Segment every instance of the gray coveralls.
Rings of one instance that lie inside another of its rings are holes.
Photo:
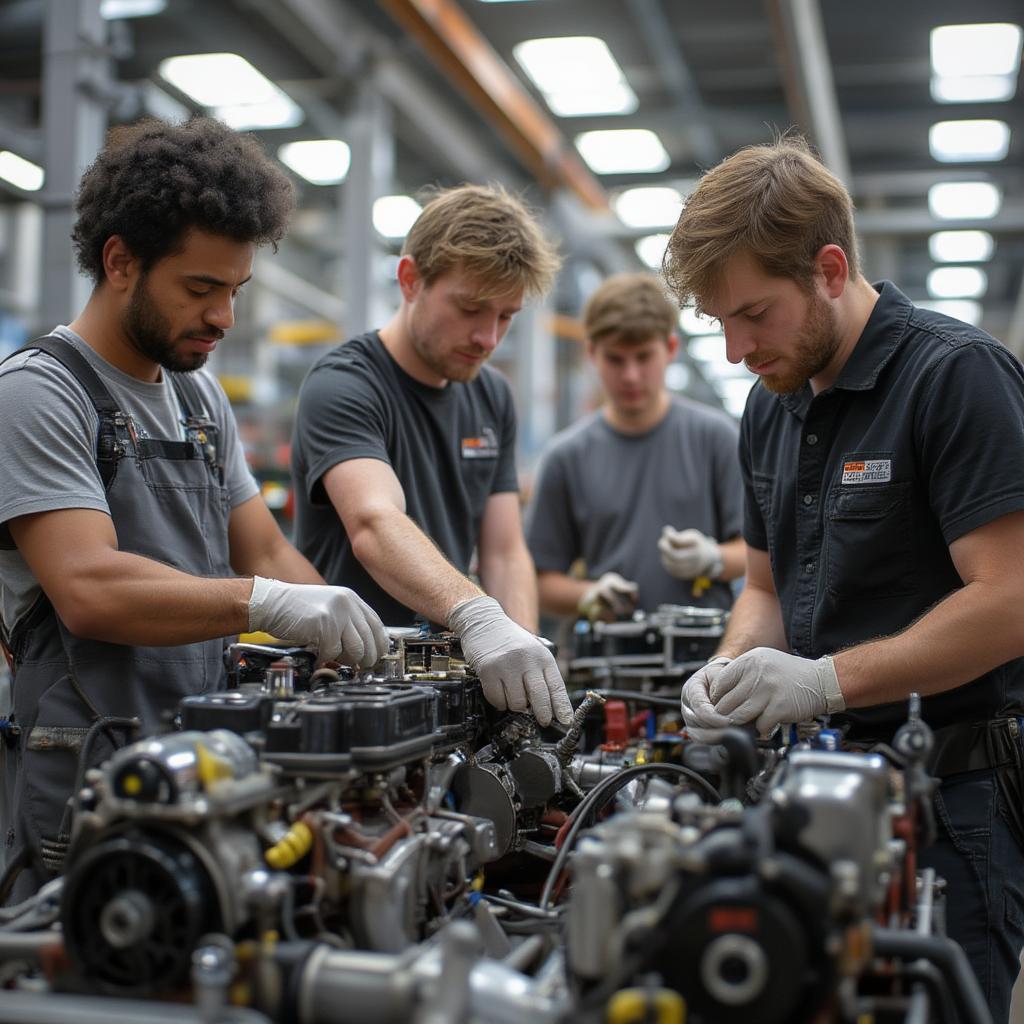
[[[119,746],[156,731],[165,715],[185,696],[225,687],[223,638],[170,647],[129,646],[86,639],[70,633],[44,594],[6,640],[14,661],[13,708],[16,733],[6,736],[4,785],[13,821],[6,823],[7,862],[26,861],[7,902],[20,902],[61,869],[70,833],[69,799],[82,783],[86,769],[100,763]],[[215,425],[204,414],[196,385],[184,374],[170,375],[184,415],[185,440],[138,438],[130,418],[122,412],[90,364],[65,340],[50,335],[25,347],[42,349],[60,361],[83,384],[100,416],[96,453],[120,550],[146,556],[198,577],[230,577],[228,527],[230,510]]]

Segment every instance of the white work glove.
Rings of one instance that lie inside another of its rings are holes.
[[[577,609],[579,615],[592,621],[604,617],[610,612],[614,618],[631,614],[636,605],[639,590],[638,583],[627,580],[616,572],[606,572],[589,586],[579,599]]]
[[[266,631],[276,638],[290,643],[315,647],[321,659],[367,668],[375,664],[388,652],[388,635],[379,617],[358,595],[348,588],[323,585],[289,583],[255,576],[249,604],[249,631]]]
[[[719,546],[713,538],[706,536],[696,529],[675,530],[671,525],[665,525],[658,543],[662,565],[672,577],[682,580],[693,580],[703,576],[713,580],[718,578],[723,570],[723,560]]]
[[[846,703],[839,685],[832,658],[827,656],[814,660],[785,653],[771,648],[757,647],[736,658],[716,676],[710,688],[710,697],[716,714],[736,724],[754,721],[760,734],[765,737],[780,723],[792,723],[808,721],[820,715],[845,711]]]
[[[549,725],[553,714],[561,723],[570,724],[572,717],[572,707],[556,663],[549,650],[533,635],[510,619],[495,599],[481,595],[457,605],[449,615],[448,626],[459,637],[467,663],[480,678],[485,698],[497,708],[525,712],[529,706],[540,725]]]
[[[719,656],[712,659],[686,680],[681,693],[681,709],[688,734],[692,738],[699,741],[709,740],[708,731],[731,727],[732,723],[729,719],[716,711],[710,696],[714,682],[725,666],[729,665],[732,659],[724,656]]]

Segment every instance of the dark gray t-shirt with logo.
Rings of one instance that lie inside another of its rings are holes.
[[[437,388],[420,383],[404,372],[388,353],[376,331],[356,337],[326,354],[313,366],[301,387],[292,446],[292,464],[296,500],[295,545],[307,556],[330,584],[350,586],[377,611],[387,625],[411,625],[416,614],[386,593],[355,558],[347,534],[324,489],[321,479],[332,466],[352,459],[373,458],[390,464],[404,489],[407,513],[461,572],[469,570],[487,500],[492,494],[518,491],[515,463],[515,413],[508,381],[487,365],[474,381]]]

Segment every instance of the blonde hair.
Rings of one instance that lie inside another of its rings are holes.
[[[632,345],[645,343],[653,338],[666,339],[677,329],[678,310],[666,296],[662,285],[653,275],[642,273],[622,273],[608,278],[589,299],[583,311],[583,327],[588,340],[595,345],[606,340]]]
[[[789,135],[769,144],[745,147],[706,172],[686,202],[668,243],[662,270],[669,287],[681,305],[694,298],[698,306],[715,291],[725,263],[738,251],[751,254],[767,275],[793,279],[801,288],[808,289],[814,274],[816,253],[826,244],[836,244],[846,253],[851,279],[858,275],[858,255],[853,223],[853,203],[844,185],[818,160],[803,137]]]
[[[528,298],[541,296],[550,289],[561,263],[560,257],[542,232],[534,215],[522,202],[499,185],[484,186],[465,184],[460,186],[435,192],[426,204],[405,239],[401,254],[411,256],[422,278],[429,285],[446,272],[460,267],[478,281],[484,290],[479,298],[491,298],[520,291]]]

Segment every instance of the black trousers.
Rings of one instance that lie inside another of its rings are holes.
[[[1012,989],[1019,970],[1019,955],[1024,945],[1024,851],[1012,834],[999,807],[1000,798],[993,768],[957,774],[944,779],[935,798],[938,840],[920,855],[921,866],[933,868],[947,880],[947,933],[963,946],[989,1005],[995,1024],[1007,1024]]]

